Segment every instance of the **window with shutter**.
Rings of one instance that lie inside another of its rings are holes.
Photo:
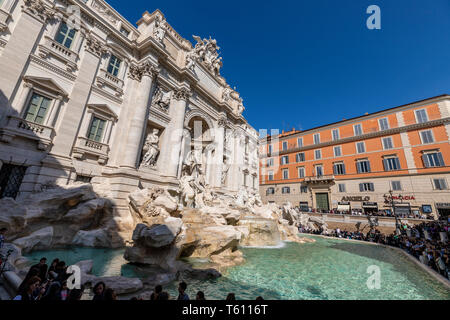
[[[34,92],[30,101],[25,117],[26,120],[29,121],[39,124],[44,124],[44,121],[46,117],[47,112],[50,106],[50,102],[51,100],[39,94],[35,93]]]

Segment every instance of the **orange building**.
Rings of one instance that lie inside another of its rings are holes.
[[[260,191],[263,201],[282,204],[288,201],[304,210],[317,210],[360,211],[367,212],[389,210],[389,190],[393,191],[397,213],[448,215],[450,211],[450,95],[444,95],[323,126],[303,131],[284,132],[280,135],[268,136],[260,141]]]

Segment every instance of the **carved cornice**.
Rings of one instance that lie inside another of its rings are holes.
[[[177,100],[187,100],[191,97],[192,93],[191,91],[186,88],[182,88],[180,89],[175,89],[173,97]]]
[[[98,57],[100,57],[107,52],[107,48],[106,48],[104,43],[103,43],[92,35],[93,34],[87,34],[86,37],[86,42],[85,46],[86,50],[92,53]]]
[[[30,61],[31,61],[51,71],[68,79],[72,81],[76,81],[76,76],[72,73],[65,70],[53,64],[48,62],[41,58],[37,56],[32,54],[31,56],[30,54]]]
[[[43,2],[42,0],[24,0],[24,4],[22,6],[22,10],[27,13],[36,18],[42,22],[44,22],[54,17],[55,13],[56,13],[54,9],[46,7]]]
[[[427,128],[435,127],[441,125],[445,125],[450,122],[450,117],[430,121],[423,123],[418,123],[390,129],[382,131],[373,132],[357,136],[349,137],[333,141],[324,142],[324,143],[310,145],[302,147],[291,148],[283,151],[281,149],[279,152],[270,154],[262,154],[261,158],[280,155],[284,155],[312,149],[317,149],[329,146],[335,145],[339,145],[345,143],[364,140],[372,138],[379,137],[387,136],[415,130],[419,130]]]

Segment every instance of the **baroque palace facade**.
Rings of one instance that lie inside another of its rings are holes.
[[[167,188],[178,188],[185,160],[201,162],[206,182],[215,192],[232,194],[244,188],[251,192],[258,191],[258,134],[241,115],[244,110],[243,101],[220,74],[222,62],[216,40],[195,37],[196,45],[181,37],[169,24],[159,9],[152,13],[145,12],[135,28],[103,0],[0,0],[0,196],[19,199],[53,185],[67,185],[79,181],[101,184],[106,182],[119,211],[128,212],[128,193],[139,187],[161,186]],[[74,13],[79,12],[78,26],[72,20]]]
[[[343,212],[354,210],[367,213],[390,209],[391,196],[388,192],[392,190],[397,213],[434,214],[435,217],[448,215],[450,210],[450,95],[444,95],[425,100],[304,131],[293,131],[271,136],[260,140],[260,191],[263,201],[281,204],[288,201],[304,210],[313,210],[326,211],[334,209]]]

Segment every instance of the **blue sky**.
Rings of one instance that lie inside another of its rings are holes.
[[[201,0],[191,1],[139,1],[108,0],[110,4],[132,23],[136,22],[145,10],[152,12],[156,9],[161,9],[170,24],[184,37],[195,43],[191,35],[216,38],[221,49],[224,65],[221,73],[232,87],[236,86],[244,100],[245,110],[244,115],[255,129],[307,129],[423,99],[450,92],[450,0],[310,0],[246,1],[242,0],[212,1]],[[374,4],[381,8],[381,30],[367,30],[367,7]]]

